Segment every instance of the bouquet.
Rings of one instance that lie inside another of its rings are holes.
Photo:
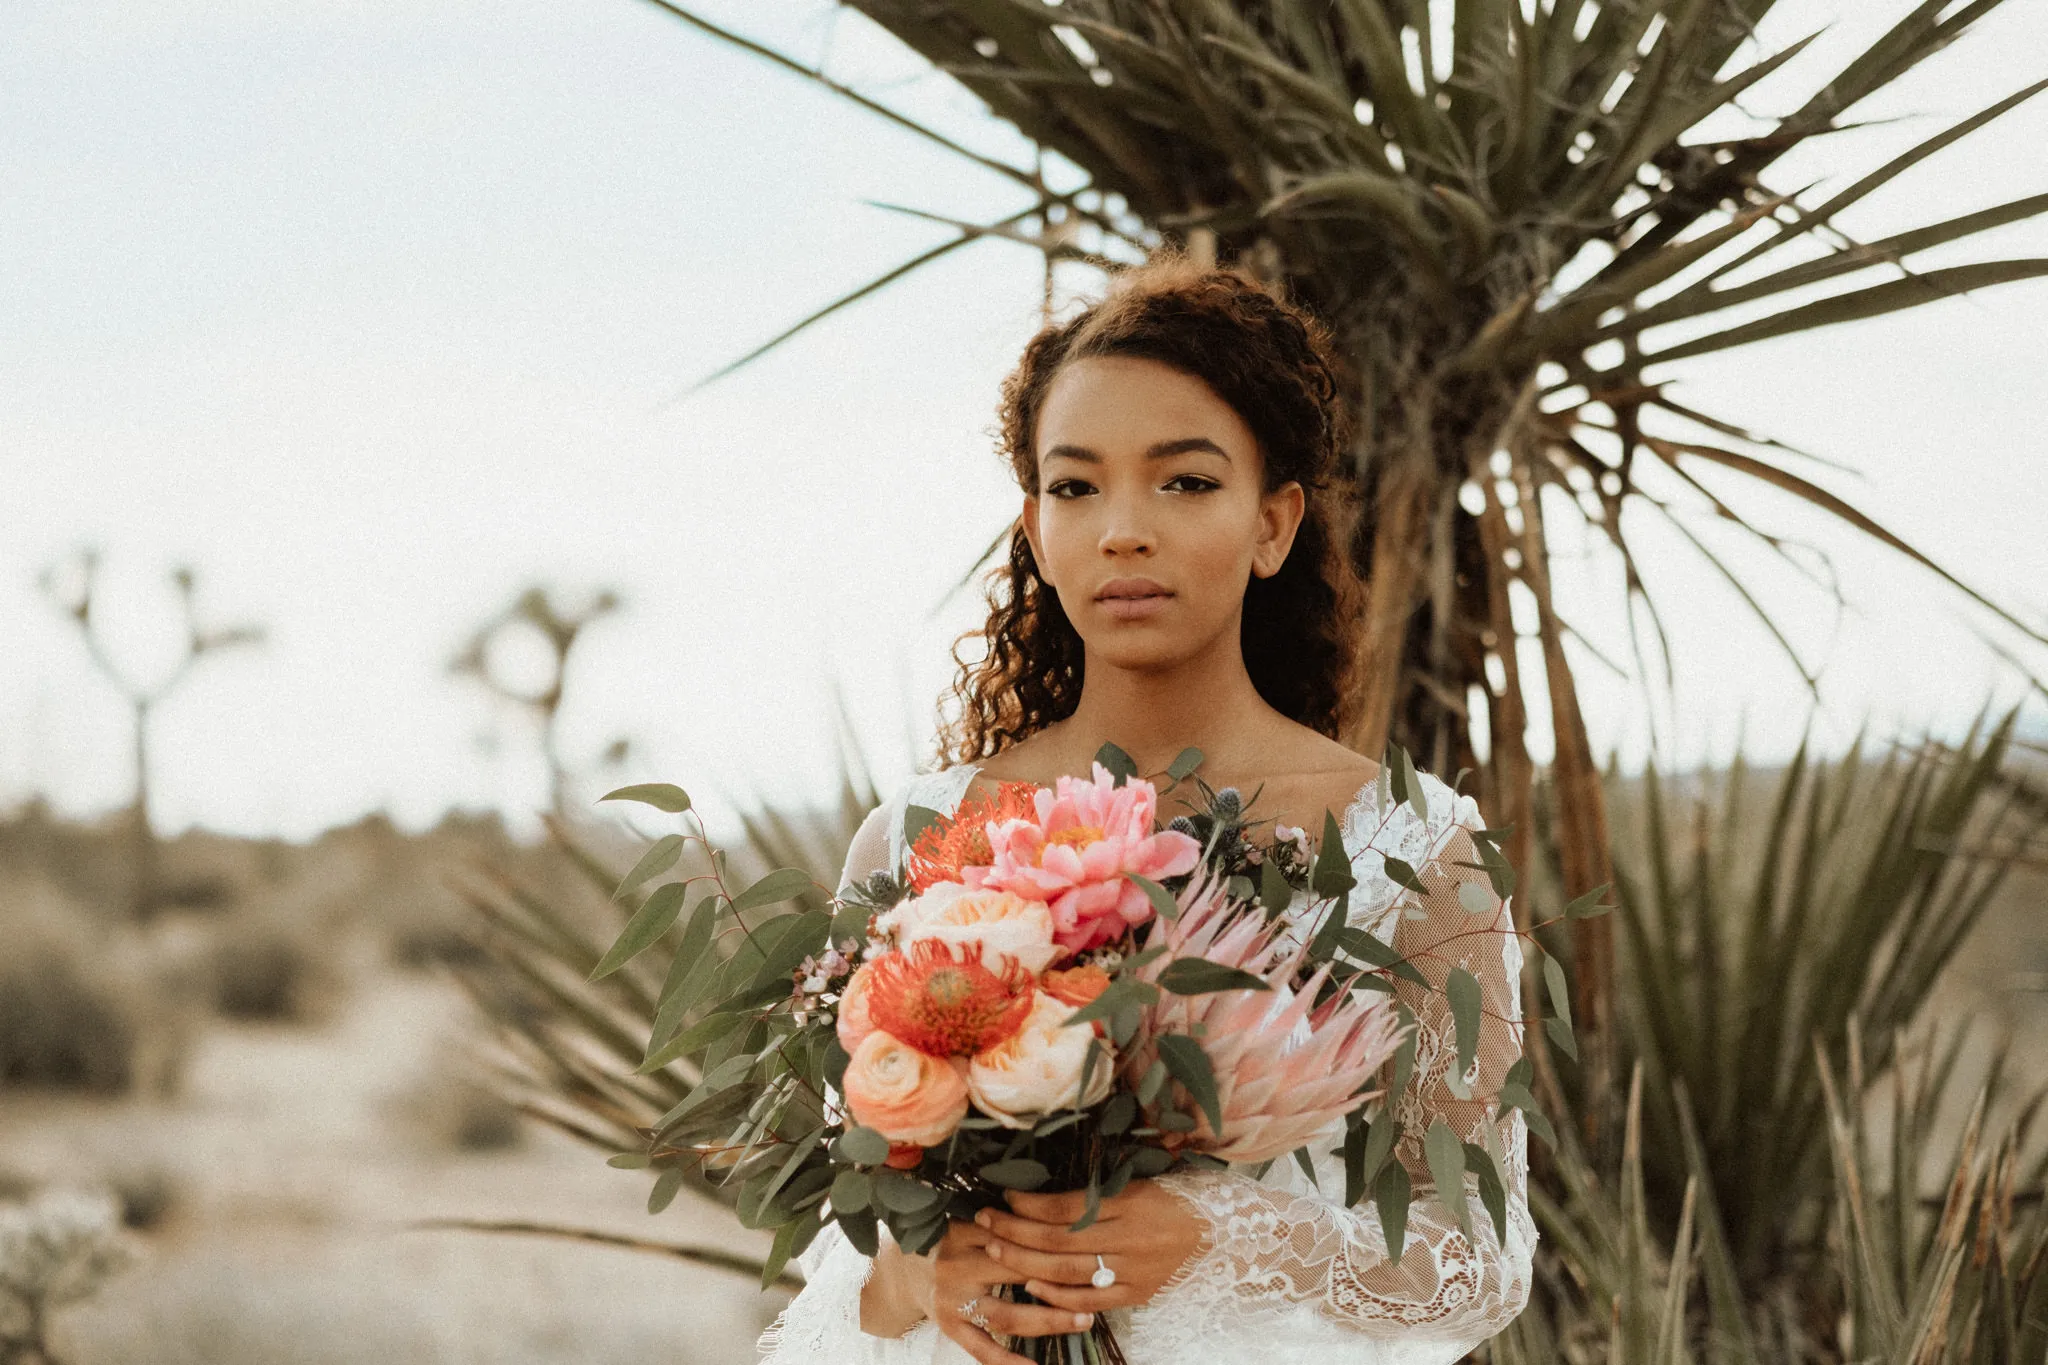
[[[777,909],[814,887],[806,873],[782,868],[739,890],[728,888],[722,852],[709,850],[709,873],[653,891],[594,976],[665,940],[675,944],[642,1070],[676,1067],[692,1088],[647,1131],[647,1151],[619,1154],[614,1164],[662,1167],[671,1190],[691,1163],[736,1188],[740,1220],[775,1232],[765,1285],[831,1221],[870,1256],[883,1226],[907,1252],[931,1250],[952,1219],[967,1219],[1011,1190],[1085,1190],[1081,1229],[1127,1182],[1186,1166],[1271,1163],[1343,1124],[1349,1203],[1358,1201],[1385,1167],[1396,1133],[1363,1117],[1384,1063],[1413,1064],[1413,1015],[1394,998],[1391,975],[1423,979],[1386,944],[1345,922],[1351,862],[1333,814],[1316,849],[1304,831],[1281,828],[1266,845],[1250,837],[1241,794],[1200,783],[1189,813],[1159,825],[1160,793],[1115,746],[1104,746],[1089,778],[1062,777],[1049,789],[1013,782],[965,799],[950,816],[914,807],[905,812],[904,862],[843,890],[822,909]],[[1122,1359],[1104,1316],[1086,1333],[1013,1342],[1036,1359],[1079,1363]],[[669,835],[651,848],[620,889],[629,891],[674,866],[686,836]],[[652,784],[611,794],[680,813],[689,807],[679,788]],[[1406,1179],[1377,1182],[1385,1217],[1405,1218]],[[1405,754],[1389,753],[1400,800],[1422,792]],[[1189,780],[1201,757],[1189,749],[1167,771],[1170,792]],[[1484,1195],[1501,1189],[1494,1157],[1474,1145]],[[1509,876],[1493,842],[1480,842],[1498,887]],[[1390,858],[1389,873],[1420,890],[1413,870]],[[1461,1016],[1461,1063],[1478,1031]],[[692,882],[710,884],[684,917]]]

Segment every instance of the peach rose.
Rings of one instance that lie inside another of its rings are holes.
[[[1076,1008],[1041,990],[1035,994],[1032,1011],[1019,1032],[1007,1041],[975,1055],[968,1063],[966,1083],[969,1095],[980,1110],[1011,1128],[1027,1128],[1051,1110],[1096,1104],[1108,1094],[1115,1068],[1112,1057],[1097,1055],[1085,1095],[1077,1096],[1087,1051],[1096,1036],[1091,1028],[1064,1025]]]
[[[895,932],[904,951],[919,940],[932,939],[956,950],[969,942],[982,945],[983,960],[995,971],[999,959],[1009,958],[1035,977],[1058,955],[1051,910],[1044,902],[1024,899],[1007,891],[970,888],[958,882],[944,882],[886,912],[878,926]]]
[[[1091,1002],[1105,991],[1111,983],[1110,975],[1100,967],[1093,964],[1046,972],[1042,981],[1043,989],[1060,1001],[1078,1008]]]
[[[877,1029],[866,1036],[852,1055],[843,1080],[844,1099],[856,1120],[896,1145],[932,1146],[950,1137],[968,1109],[967,1091],[961,1061],[927,1056],[884,1031]]]
[[[873,977],[872,963],[864,963],[853,973],[843,991],[839,1003],[836,1032],[841,1045],[850,1055],[874,1029],[868,1010],[867,991]]]

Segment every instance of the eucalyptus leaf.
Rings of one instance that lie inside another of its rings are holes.
[[[1266,980],[1251,973],[1200,957],[1182,957],[1171,962],[1158,974],[1157,983],[1165,991],[1184,996],[1191,996],[1230,990],[1270,991],[1271,987]]]
[[[1441,1202],[1445,1204],[1468,1239],[1472,1236],[1470,1216],[1464,1184],[1465,1156],[1462,1143],[1440,1113],[1434,1117],[1424,1136],[1424,1155]]]
[[[1198,748],[1190,746],[1184,749],[1175,757],[1166,770],[1169,777],[1176,782],[1183,780],[1195,771],[1204,760],[1204,753]]]
[[[1030,1191],[1038,1189],[1050,1181],[1051,1173],[1041,1162],[1027,1158],[1011,1158],[981,1166],[978,1171],[981,1178],[989,1183],[1003,1188]]]
[[[789,900],[814,887],[810,874],[798,868],[786,867],[771,871],[739,894],[732,902],[732,912],[736,913]]]
[[[1102,765],[1113,777],[1114,785],[1120,787],[1139,772],[1137,764],[1125,750],[1110,742],[1104,742],[1094,755],[1094,762]]]
[[[649,805],[669,813],[681,813],[690,809],[690,799],[681,788],[667,783],[634,784],[617,789],[598,799],[602,801],[622,800]]]
[[[1166,920],[1175,921],[1179,919],[1180,910],[1174,896],[1158,883],[1134,873],[1125,873],[1126,878],[1143,892],[1155,913]]]
[[[1160,1056],[1176,1080],[1189,1091],[1208,1119],[1211,1131],[1220,1134],[1223,1128],[1219,1093],[1212,1065],[1207,1054],[1198,1041],[1185,1035],[1163,1034],[1156,1040]]]
[[[610,949],[592,970],[588,979],[594,981],[608,976],[650,946],[675,923],[687,892],[682,883],[669,883],[656,889],[636,912]]]
[[[648,881],[669,871],[679,860],[684,844],[682,836],[670,833],[654,842],[622,880],[614,894],[614,899],[622,899]]]
[[[1448,974],[1445,991],[1452,1009],[1456,1041],[1456,1073],[1462,1077],[1472,1066],[1480,1039],[1482,1012],[1481,986],[1471,972],[1463,967],[1455,967]]]
[[[1374,1184],[1374,1201],[1378,1209],[1390,1264],[1398,1268],[1405,1246],[1405,1233],[1411,1195],[1410,1179],[1405,1167],[1398,1161],[1387,1161]]]

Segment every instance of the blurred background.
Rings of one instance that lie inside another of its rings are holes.
[[[618,931],[608,887],[657,827],[595,803],[626,782],[678,781],[737,857],[832,871],[854,820],[930,757],[951,644],[983,615],[972,572],[1019,502],[992,449],[996,388],[1028,337],[1166,221],[1057,135],[1031,136],[904,37],[906,7],[804,1],[655,4],[15,0],[0,19],[0,869],[0,1295],[0,1361],[359,1361],[741,1360],[785,1295],[713,1264],[547,1235],[413,1227],[437,1219],[571,1227],[618,1238],[760,1251],[711,1193],[693,1188],[651,1220],[646,1173],[606,1167],[648,1105],[539,1045],[556,1028],[594,1046],[634,1003],[576,995],[575,952]],[[1805,556],[1775,560],[1702,490],[1692,520],[1634,532],[1666,646],[1638,652],[1614,543],[1589,523],[1551,519],[1546,570],[1587,747],[1609,794],[1595,862],[1539,834],[1531,901],[1609,880],[1674,922],[1738,894],[1672,894],[1653,873],[1661,852],[1695,847],[1679,798],[1715,793],[1715,848],[1762,850],[1761,814],[1796,756],[1977,754],[1995,720],[2003,785],[1984,777],[1945,847],[1995,851],[2002,879],[1980,897],[1936,868],[1897,873],[1897,912],[1955,926],[1902,1000],[1873,988],[1825,1016],[1828,1030],[1948,1020],[2024,1036],[2048,1023],[2040,846],[1996,821],[2037,809],[2048,646],[2048,460],[2043,459],[2048,283],[2014,271],[1993,287],[1693,356],[1667,375],[1677,402],[1842,466],[1816,478],[1981,598],[1784,484],[1743,486],[1740,514]],[[1825,196],[2048,74],[2048,7],[1789,1],[1731,6],[1760,23],[1731,70],[1820,35],[1685,142],[1776,116],[1916,13],[1961,35],[1854,107],[1856,128],[1799,143],[1771,171],[1772,190]],[[1834,224],[1864,243],[2042,193],[2048,98],[1909,166]],[[1558,732],[1536,625],[1520,634],[1538,820],[1556,815]],[[2014,211],[1933,262],[2048,258],[2048,219]],[[786,329],[978,224],[1024,219],[1031,232],[978,235],[778,341]],[[1650,1016],[1619,1000],[1604,1099],[1618,1104]],[[1649,978],[1650,947],[1578,944],[1585,975]],[[1044,197],[1086,195],[1129,233],[1077,240]],[[1463,754],[1397,702],[1391,733],[1445,768]],[[1673,932],[1657,960],[1679,990],[1699,941]],[[1672,781],[1671,830],[1642,820],[1654,781]],[[952,147],[850,100],[820,75],[951,139]],[[1599,268],[1566,263],[1548,308]],[[962,152],[1041,175],[1037,189]],[[1480,711],[1470,751],[1494,759]],[[2018,1069],[2048,1081],[2038,1046]]]

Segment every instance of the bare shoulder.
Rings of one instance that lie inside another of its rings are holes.
[[[1325,811],[1340,817],[1364,789],[1378,778],[1379,763],[1310,728],[1293,723],[1262,752],[1257,772],[1203,774],[1213,786],[1233,785],[1252,800],[1251,813],[1254,825],[1288,824],[1320,833]]]

